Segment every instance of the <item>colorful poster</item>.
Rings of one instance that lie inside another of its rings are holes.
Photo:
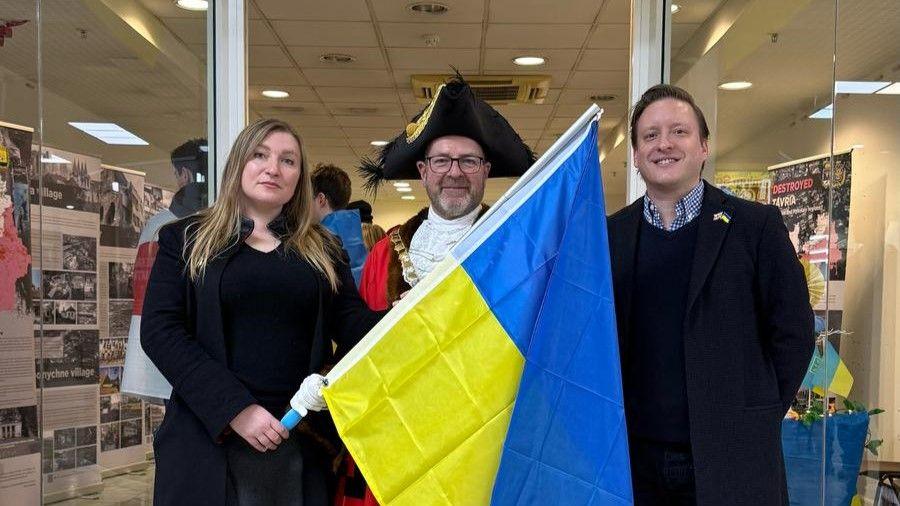
[[[0,504],[37,505],[41,503],[40,475],[40,446],[37,409],[37,394],[34,377],[35,352],[33,326],[33,293],[31,277],[31,227],[29,201],[30,188],[29,177],[35,163],[31,150],[33,130],[0,122]]]
[[[833,159],[827,155],[818,156],[769,167],[771,183],[771,203],[779,207],[792,242],[800,259],[818,268],[822,279],[827,280],[827,300],[823,299],[813,308],[817,310],[842,311],[843,305],[849,225],[852,151],[834,154]]]

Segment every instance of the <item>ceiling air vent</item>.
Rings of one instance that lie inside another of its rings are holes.
[[[549,75],[492,75],[490,76],[465,76],[466,81],[470,84],[476,96],[492,105],[502,105],[512,103],[525,103],[542,104],[549,90],[551,79]],[[419,102],[426,103],[432,99],[439,86],[451,79],[454,75],[434,74],[412,75],[411,80],[412,89]]]

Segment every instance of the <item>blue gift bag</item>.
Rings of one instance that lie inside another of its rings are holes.
[[[786,419],[782,421],[782,441],[790,503],[797,506],[848,506],[856,492],[857,477],[860,469],[869,422],[869,416],[866,412],[838,413],[806,426],[798,421]],[[825,499],[822,503],[822,483],[823,457],[825,464]],[[825,427],[825,436],[823,441],[823,423]]]
[[[365,247],[362,236],[360,215],[357,209],[336,211],[329,214],[322,220],[322,224],[341,239],[343,247],[350,259],[350,266],[355,282],[359,285],[363,266],[368,253]]]

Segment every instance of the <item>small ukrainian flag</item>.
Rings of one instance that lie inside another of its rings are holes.
[[[723,211],[724,212],[719,212],[714,215],[714,221],[722,221],[727,224],[730,223],[731,218],[729,214],[728,213]]]

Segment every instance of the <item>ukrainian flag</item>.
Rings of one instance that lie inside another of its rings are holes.
[[[510,504],[625,505],[632,501],[613,297],[597,145],[598,108],[594,105],[492,208],[429,276],[417,285],[328,376],[329,385],[323,392],[340,434],[381,505],[505,505]]]

